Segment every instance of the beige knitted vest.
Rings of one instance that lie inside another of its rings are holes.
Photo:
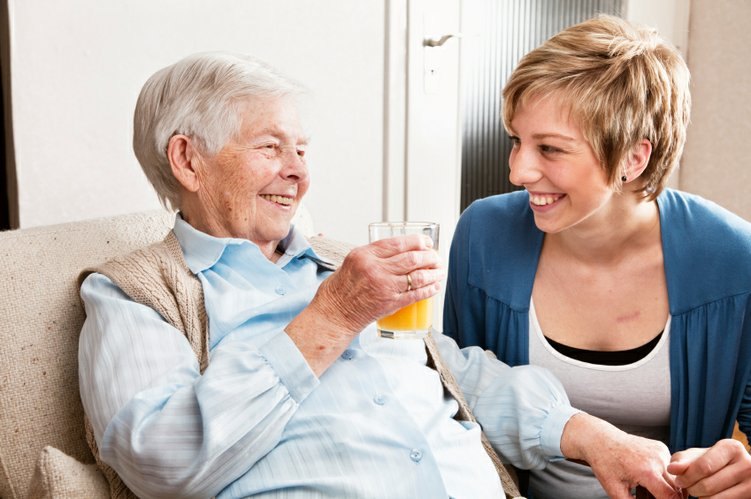
[[[208,366],[208,324],[202,288],[199,280],[189,269],[176,236],[171,230],[163,241],[121,257],[115,258],[99,266],[84,270],[79,277],[79,286],[89,274],[96,272],[107,276],[127,295],[135,301],[153,308],[170,324],[184,333],[199,362],[201,373]],[[458,401],[459,409],[456,418],[460,420],[476,421],[452,374],[443,364],[433,338],[429,335],[425,339],[430,366],[438,371],[445,388]],[[85,417],[86,438],[97,463],[109,482],[111,498],[116,499],[131,499],[136,497],[121,480],[115,471],[100,459],[98,449],[89,419]],[[309,240],[316,253],[333,264],[329,268],[334,271],[343,261],[351,246],[325,238],[315,237]],[[517,485],[506,469],[483,433],[482,442],[500,476],[507,498],[519,497]]]

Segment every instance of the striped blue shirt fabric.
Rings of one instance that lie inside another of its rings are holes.
[[[319,379],[283,329],[310,302],[320,284],[329,274],[303,236],[294,228],[282,244],[285,254],[276,262],[269,261],[251,241],[213,237],[195,230],[177,215],[174,229],[189,266],[203,284],[210,335],[210,364],[203,374],[185,337],[152,309],[132,301],[103,274],[91,274],[80,288],[87,316],[80,338],[79,365],[81,399],[93,426],[101,457],[116,470],[131,489],[141,497],[239,497],[456,498],[503,497],[500,481],[481,445],[479,425],[453,420],[458,404],[445,394],[437,372],[428,367],[423,341],[380,339],[373,325],[365,329]],[[437,333],[435,340],[446,364],[452,369],[469,403],[496,448],[517,466],[540,468],[560,456],[560,439],[565,423],[575,413],[558,381],[539,367],[510,368],[475,347],[460,350],[452,340]]]

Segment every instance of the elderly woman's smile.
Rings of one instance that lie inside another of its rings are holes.
[[[261,197],[269,201],[274,203],[279,204],[286,206],[293,204],[294,200],[294,196],[288,196],[268,194],[261,194]]]
[[[295,99],[291,97],[255,97],[247,100],[240,106],[242,121],[239,131],[214,155],[202,153],[200,146],[193,148],[192,174],[183,184],[186,190],[182,195],[181,214],[194,227],[216,237],[230,237],[247,239],[258,245],[264,253],[271,258],[279,242],[288,235],[291,222],[300,201],[308,190],[309,179],[305,156],[307,140],[300,123]]]

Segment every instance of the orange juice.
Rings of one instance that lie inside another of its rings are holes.
[[[381,337],[394,339],[403,338],[422,338],[428,334],[432,325],[433,305],[432,298],[428,298],[403,308],[390,315],[376,321],[378,333]],[[416,234],[431,237],[433,244],[433,250],[438,250],[439,233],[440,225],[434,222],[404,221],[375,222],[368,225],[370,243],[385,239]],[[404,274],[404,293],[412,291],[412,281],[409,274]],[[413,271],[418,269],[409,269]]]
[[[386,317],[382,318],[377,321],[377,327],[382,336],[394,337],[397,336],[406,336],[414,334],[418,337],[422,337],[430,328],[432,324],[433,306],[433,299],[429,298],[407,306]]]

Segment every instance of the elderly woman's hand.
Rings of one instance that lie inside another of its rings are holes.
[[[295,342],[316,374],[320,375],[335,359],[354,337],[370,323],[407,305],[432,296],[439,292],[445,271],[429,237],[416,234],[381,240],[353,249],[348,255],[339,269],[322,283],[309,306],[288,325],[286,332]]]
[[[610,498],[625,499],[632,497],[631,491],[639,485],[648,491],[657,499],[682,499],[683,495],[674,482],[673,478],[667,470],[670,457],[669,449],[661,442],[628,434],[609,423],[584,413],[579,413],[571,418],[566,424],[561,442],[561,450],[567,458],[586,462],[591,468]]]
[[[709,448],[694,448],[675,453],[667,470],[676,475],[676,483],[688,490],[690,495],[702,498],[716,498],[738,499],[751,497],[751,456],[740,441],[732,439],[724,439]]]
[[[330,318],[344,328],[357,333],[375,320],[394,312],[402,307],[434,295],[440,290],[440,282],[446,276],[438,255],[432,248],[431,238],[420,235],[409,235],[380,240],[365,246],[353,249],[346,258],[341,268],[321,285],[315,301],[321,301],[330,313]]]

